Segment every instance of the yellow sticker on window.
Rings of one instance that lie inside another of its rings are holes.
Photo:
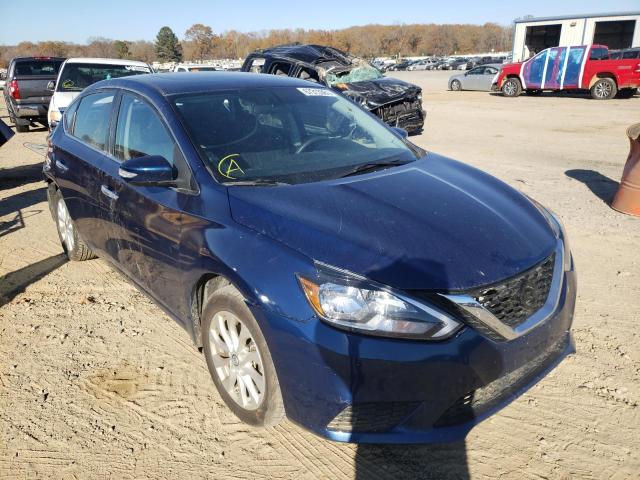
[[[238,178],[232,175],[235,172],[239,172],[244,176],[244,172],[236,161],[235,158],[239,157],[239,154],[231,154],[224,157],[219,161],[218,166],[218,170],[221,175],[227,178],[232,179]]]

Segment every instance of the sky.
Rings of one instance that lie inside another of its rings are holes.
[[[283,0],[279,1],[257,0],[101,0],[64,0],[60,2],[37,0],[0,0],[0,44],[11,45],[24,41],[59,40],[85,44],[90,37],[102,37],[125,40],[152,40],[163,25],[169,25],[180,39],[188,27],[195,23],[209,24],[217,34],[231,29],[246,32],[259,31],[275,28],[338,29],[350,26],[374,23],[387,24],[414,23],[465,23],[480,24],[491,22],[508,25],[516,18],[526,15],[545,16],[590,13],[640,11],[640,0],[610,0],[606,2],[590,0],[537,0],[533,2],[511,2],[503,0],[457,0],[453,1],[411,0]]]

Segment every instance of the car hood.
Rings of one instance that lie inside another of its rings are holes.
[[[406,98],[412,98],[421,92],[421,88],[417,86],[398,79],[387,77],[383,77],[373,80],[354,82],[348,84],[348,89],[342,92],[348,96],[354,96],[364,98],[365,102],[364,105],[371,109]]]
[[[499,281],[523,271],[550,255],[557,242],[548,222],[526,197],[497,179],[464,164],[431,153],[423,159],[406,165],[372,173],[323,182],[275,187],[230,187],[228,191],[232,216],[239,223],[288,246],[315,260],[354,272],[394,288],[446,291],[462,290]]]

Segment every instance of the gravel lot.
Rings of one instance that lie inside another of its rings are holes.
[[[462,160],[491,173],[550,207],[564,219],[578,268],[579,292],[574,328],[578,351],[524,396],[474,429],[464,443],[440,446],[358,446],[324,441],[288,422],[267,430],[255,430],[239,422],[222,403],[209,377],[203,357],[193,347],[187,334],[102,260],[74,263],[65,262],[48,209],[40,174],[46,131],[18,134],[0,150],[0,478],[58,478],[205,478],[228,479],[253,478],[302,479],[339,478],[526,478],[639,478],[640,462],[640,219],[619,214],[607,207],[616,188],[628,150],[625,127],[640,120],[640,98],[599,102],[582,96],[552,95],[507,99],[484,92],[446,92],[447,72],[398,72],[397,76],[422,86],[428,118],[424,134],[412,139],[427,149]],[[6,122],[6,109],[0,103],[0,115]]]

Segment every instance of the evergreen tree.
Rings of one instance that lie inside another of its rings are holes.
[[[156,38],[155,47],[158,60],[162,62],[172,61],[179,62],[182,60],[182,48],[177,37],[169,26],[164,26],[159,31]]]

